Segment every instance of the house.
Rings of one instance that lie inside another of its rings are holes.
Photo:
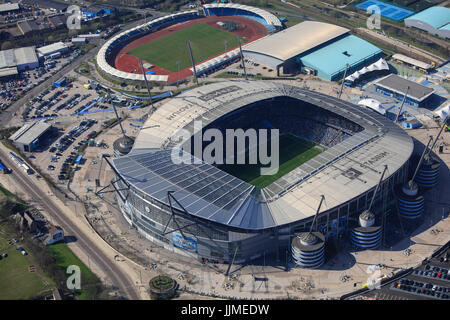
[[[18,22],[17,21],[17,26],[22,34],[22,35],[26,35],[32,33],[38,33],[41,31],[49,29],[49,26],[45,24],[40,24],[33,20],[26,20]]]
[[[16,214],[15,219],[16,223],[22,231],[23,230],[28,230],[32,233],[34,233],[38,231],[38,227],[37,223],[30,213],[31,212],[25,211],[24,212],[18,213]]]
[[[46,245],[50,245],[64,240],[64,233],[63,229],[57,226],[52,228],[49,231],[49,236],[46,241],[45,243]]]
[[[58,28],[65,27],[67,22],[67,16],[64,14],[57,14],[59,15],[50,16],[46,18],[47,21],[51,28],[55,29]]]

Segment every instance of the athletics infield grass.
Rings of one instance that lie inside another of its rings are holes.
[[[222,30],[202,23],[199,23],[168,35],[128,51],[127,53],[155,65],[172,72],[177,72],[177,66],[176,62],[180,60],[180,71],[191,66],[191,62],[187,45],[187,40],[190,40],[195,62],[197,64],[225,52],[225,42],[227,42],[227,50],[237,47],[238,43],[237,37],[231,33]],[[246,41],[242,38],[240,42],[244,43]]]
[[[280,158],[279,169],[277,173],[272,175],[260,175],[260,169],[261,165],[257,164],[252,165],[248,164],[242,165],[222,165],[220,169],[261,189],[269,185],[278,179],[324,151],[325,151],[325,147],[317,146],[312,142],[290,135],[282,135],[279,140],[280,150],[279,149]]]

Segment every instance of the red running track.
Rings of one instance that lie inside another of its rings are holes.
[[[220,29],[216,22],[221,21],[232,21],[238,24],[238,30],[230,32],[240,37],[247,39],[247,43],[254,41],[267,35],[268,33],[267,29],[261,24],[251,19],[237,16],[208,16],[210,17],[201,18],[188,21],[184,23],[179,23],[149,34],[133,41],[121,49],[115,58],[114,63],[115,68],[125,72],[142,74],[142,70],[140,66],[139,59],[127,53],[130,50],[165,36],[173,32],[179,31],[193,25],[200,23],[204,23]],[[175,82],[178,78],[178,72],[172,72],[155,65],[151,70],[157,75],[168,75],[168,82]],[[180,71],[180,79],[184,79],[194,73],[187,68]],[[230,51],[236,48],[231,48]]]

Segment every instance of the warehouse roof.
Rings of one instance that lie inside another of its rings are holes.
[[[53,53],[58,51],[67,49],[68,47],[65,43],[61,42],[57,42],[49,45],[38,48],[37,50],[39,54],[45,56]]]
[[[395,54],[391,57],[393,58],[400,61],[405,62],[411,65],[416,66],[423,69],[427,70],[432,68],[432,65],[418,60],[401,54]]]
[[[301,54],[338,37],[350,31],[348,29],[335,25],[313,21],[305,21],[279,32],[262,38],[243,46],[243,50],[246,51],[256,52],[277,58],[281,60],[286,60]]]
[[[317,209],[321,195],[325,195],[326,201],[320,212],[332,209],[375,187],[386,163],[391,176],[401,168],[412,154],[413,146],[412,140],[403,130],[381,115],[367,111],[359,106],[319,93],[283,84],[266,81],[229,81],[206,85],[188,91],[168,100],[149,117],[137,138],[133,149],[128,155],[113,159],[114,166],[132,187],[152,199],[167,204],[167,190],[173,191],[173,195],[189,214],[218,223],[239,228],[257,230],[286,224],[313,216]],[[194,120],[202,120],[203,127],[231,112],[257,101],[286,96],[310,103],[346,118],[365,128],[361,131],[316,156],[261,190],[205,162],[193,163],[191,154],[184,154],[191,164],[175,164],[171,158],[171,151],[176,143],[170,137],[180,128],[195,134]],[[174,204],[175,208],[180,209],[178,205]]]
[[[37,121],[31,124],[26,124],[17,131],[12,135],[11,135],[9,139],[16,143],[27,145],[31,144],[35,140],[47,131],[51,126],[51,125],[41,121]]]
[[[53,9],[63,11],[70,5],[50,0],[22,0],[22,3],[29,5],[32,5],[37,6],[41,8]]]
[[[450,8],[439,6],[435,6],[429,8],[409,17],[404,20],[417,20],[426,23],[436,29],[438,29],[444,26],[450,22]]]
[[[5,4],[0,4],[0,12],[6,12],[10,11],[19,10],[20,8],[19,4],[17,3],[3,3]]]
[[[348,34],[342,38],[301,57],[301,60],[304,65],[319,70],[330,75],[334,75],[345,70],[347,64],[352,66],[368,59],[373,56],[381,54],[382,50],[370,43],[353,35]]]
[[[38,59],[36,54],[35,47],[31,46],[32,47],[24,47],[16,49],[12,49],[0,51],[0,68],[13,67],[20,65],[38,62]]]
[[[409,85],[409,90],[407,96],[416,100],[420,102],[424,100],[434,93],[434,89],[427,87],[413,81],[408,80],[394,74],[391,74],[379,80],[375,83],[376,85],[392,91],[404,95],[406,92]]]
[[[10,76],[17,75],[18,73],[17,67],[7,67],[9,68],[4,68],[0,69],[0,78]]]
[[[37,23],[35,21],[31,20],[25,20],[17,23],[17,24],[19,28],[22,32],[24,34],[31,33],[29,32],[37,31],[45,29],[45,26]]]
[[[31,46],[32,47],[24,47],[16,49],[15,50],[16,63],[19,65],[37,62],[38,60],[35,47]]]
[[[47,18],[49,22],[55,26],[56,27],[64,25],[66,25],[67,19],[68,18],[66,15],[62,14],[58,14],[58,15],[51,16]]]

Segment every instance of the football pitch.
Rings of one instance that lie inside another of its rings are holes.
[[[128,51],[127,53],[150,63],[172,72],[178,72],[176,61],[180,61],[180,71],[191,66],[191,62],[189,52],[187,46],[187,40],[190,40],[194,59],[196,64],[209,59],[224,52],[226,43],[227,50],[237,47],[238,43],[237,37],[231,33],[222,30],[202,23],[199,23],[173,33]],[[240,39],[244,43],[244,39]]]
[[[290,135],[282,135],[279,140],[280,150],[279,149],[280,156],[279,169],[277,173],[272,175],[260,175],[260,171],[261,165],[257,164],[229,165],[222,165],[220,169],[230,174],[255,186],[260,189],[266,187],[278,179],[324,151],[326,151],[324,147],[317,146],[312,142]]]

